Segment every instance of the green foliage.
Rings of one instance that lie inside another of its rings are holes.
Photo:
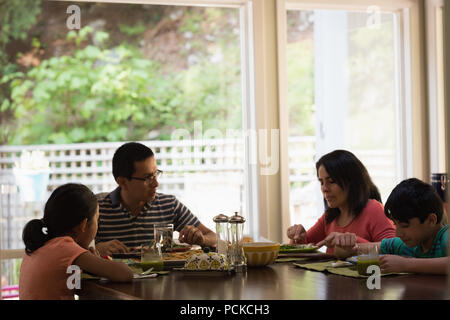
[[[289,118],[289,128],[291,136],[314,136],[314,123],[315,125],[314,114],[315,110],[314,103],[314,70],[313,39],[301,41],[289,44],[287,49],[288,79],[288,96]]]
[[[185,17],[184,15],[183,23],[180,29],[180,32],[189,32],[196,33],[200,30],[202,21],[203,21],[203,15],[201,15],[198,11],[194,10],[189,10],[185,12]]]
[[[6,1],[0,1],[0,24],[2,28],[2,32],[0,32],[0,49],[4,50],[5,46],[13,39],[17,39],[26,40],[29,28],[36,23],[36,19],[41,11],[41,0],[34,0]],[[4,54],[3,50],[1,54]]]
[[[173,129],[184,128],[193,131],[193,120],[204,120],[203,125],[204,130],[212,127],[224,130],[230,127],[240,127],[240,75],[239,52],[224,63],[215,63],[205,60],[183,72],[164,76],[160,73],[158,64],[144,58],[138,48],[122,44],[113,48],[106,48],[107,33],[92,33],[92,29],[86,27],[78,32],[72,31],[68,33],[67,39],[73,42],[77,48],[71,56],[51,57],[25,74],[18,72],[3,78],[3,82],[11,81],[11,95],[12,103],[0,107],[12,110],[19,121],[12,144],[70,143],[94,141],[117,141],[146,139],[150,130],[158,131],[160,139],[169,138]],[[87,43],[88,36],[103,40],[98,47]],[[222,122],[218,119],[230,119],[230,123]]]
[[[136,25],[132,26],[128,26],[124,24],[119,24],[119,30],[126,35],[131,36],[136,36],[142,34],[146,29],[146,27],[140,20]]]
[[[357,28],[349,35],[349,47],[351,54],[348,61],[349,79],[349,101],[350,127],[359,135],[352,135],[352,147],[360,149],[387,148],[394,148],[396,131],[395,108],[392,103],[395,99],[395,73],[393,45],[394,41],[393,26],[392,21],[388,20],[381,24],[379,29]],[[379,130],[380,124],[383,124],[383,130]],[[372,132],[377,132],[376,136]]]
[[[0,1],[0,24],[1,28],[0,37],[0,79],[5,78],[9,78],[18,71],[18,66],[14,63],[10,62],[6,52],[6,48],[9,42],[13,40],[26,40],[28,35],[28,30],[36,23],[36,19],[41,11],[41,0],[3,1]],[[9,98],[10,94],[8,81],[2,81],[0,84],[0,144],[6,143],[11,137],[16,125],[13,119],[13,113],[11,109]]]

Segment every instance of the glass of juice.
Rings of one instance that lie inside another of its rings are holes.
[[[362,243],[357,244],[357,270],[360,275],[369,276],[373,273],[367,273],[367,268],[372,265],[380,266],[379,254],[378,253],[378,248],[376,244],[366,243],[368,244]]]
[[[141,268],[145,271],[153,267],[155,271],[159,271],[163,270],[163,265],[164,267],[162,255],[160,251],[157,247],[155,243],[155,241],[151,241],[151,242],[141,246]]]

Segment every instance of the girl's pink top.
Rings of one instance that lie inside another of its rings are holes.
[[[339,226],[336,218],[329,224],[325,224],[325,213],[321,216],[314,226],[308,230],[304,243],[317,243],[327,237],[330,233],[335,232],[345,233],[347,232],[356,234],[357,238],[357,242],[379,242],[384,238],[391,238],[395,237],[395,228],[393,222],[385,216],[383,205],[378,201],[370,199],[360,214],[347,225],[345,226]],[[334,254],[334,249],[332,248],[327,248],[327,254]]]
[[[70,236],[64,236],[51,239],[30,255],[24,254],[20,270],[19,289],[19,299],[24,300],[74,300],[73,281],[68,277],[75,277],[75,271],[67,268],[82,254],[88,251],[81,247]]]

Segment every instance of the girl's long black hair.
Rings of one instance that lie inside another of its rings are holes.
[[[335,150],[323,156],[317,161],[316,166],[317,176],[320,165],[324,167],[332,180],[336,183],[344,190],[348,190],[348,202],[349,210],[355,217],[359,215],[366,205],[369,199],[373,199],[382,202],[379,190],[373,182],[366,168],[354,154],[345,150]],[[325,209],[326,207],[325,220],[328,225],[330,223],[339,216],[340,212],[339,208],[329,208],[324,198]]]
[[[97,200],[95,196],[89,188],[81,184],[77,184],[69,183],[61,186],[54,190],[46,203],[44,211],[44,217],[41,219],[34,219],[30,221],[25,225],[22,236],[25,246],[25,252],[29,255],[36,250],[43,246],[45,243],[53,238],[69,234],[72,229],[82,222],[86,218],[89,222],[94,216],[97,209]]]

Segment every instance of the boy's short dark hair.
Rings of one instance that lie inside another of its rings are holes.
[[[430,213],[434,213],[437,217],[437,223],[441,222],[443,214],[443,203],[433,186],[422,181],[416,178],[411,178],[401,182],[393,189],[386,202],[384,208],[386,216],[392,220],[396,220],[400,222],[407,222],[413,218],[419,218],[420,222],[423,223]]]
[[[113,157],[112,164],[112,169],[114,178],[116,179],[119,177],[131,178],[135,170],[134,162],[139,161],[143,161],[148,158],[155,156],[152,150],[146,146],[140,143],[134,142],[129,142],[119,147],[116,151]]]

